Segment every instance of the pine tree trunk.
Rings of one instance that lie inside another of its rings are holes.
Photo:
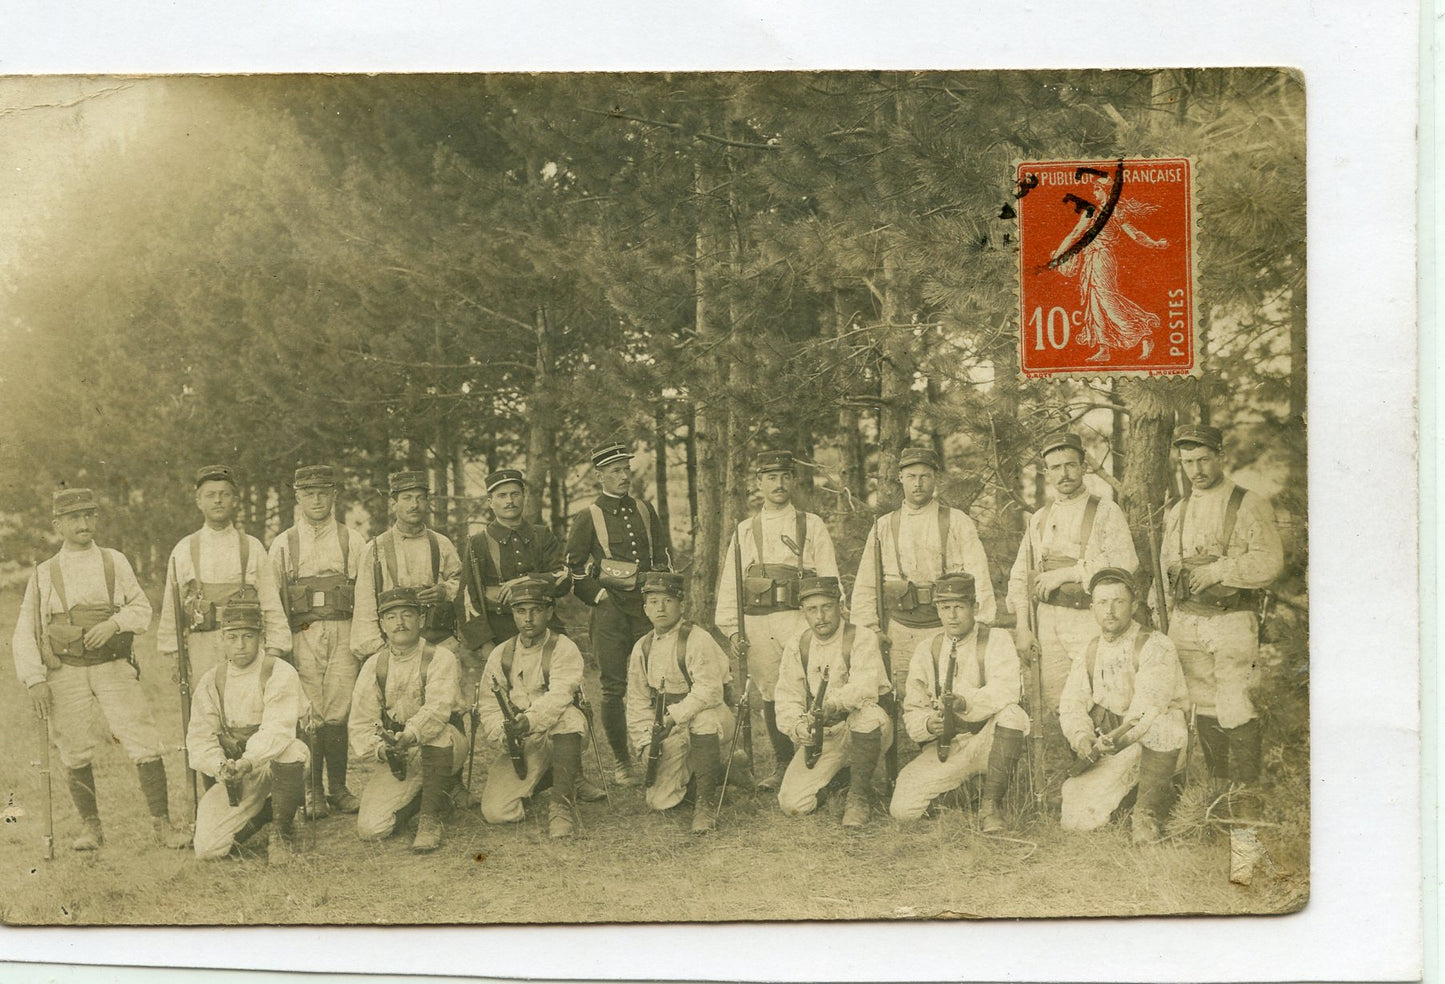
[[[526,482],[531,494],[524,499],[524,520],[529,523],[540,524],[542,520],[542,500],[540,491],[555,463],[555,403],[552,384],[552,349],[549,325],[545,309],[539,307],[534,313],[534,328],[537,339],[532,393],[528,403],[528,420]]]
[[[863,473],[864,461],[864,450],[857,407],[845,402],[839,408],[838,415],[839,491],[850,493],[862,502],[866,495],[866,484]],[[842,292],[836,289],[832,293],[835,327],[835,334],[841,338],[849,329],[849,320],[846,316]]]
[[[662,528],[671,530],[670,506],[669,501],[667,422],[666,407],[660,403],[655,412],[654,423],[654,470],[656,490],[656,506]]]
[[[687,423],[685,441],[685,465],[686,483],[689,506],[689,534],[695,538],[697,533],[699,504],[698,487],[698,461],[696,435],[696,409],[690,406],[687,411]]]
[[[903,327],[903,317],[894,280],[896,265],[891,252],[885,248],[880,289],[882,296],[881,312],[883,324],[877,471],[877,509],[880,513],[896,507],[901,500],[901,486],[897,478],[899,455],[908,442],[912,415],[912,386],[914,374],[911,331]]]
[[[716,584],[719,543],[726,518],[728,483],[728,416],[725,383],[728,368],[717,363],[717,354],[708,357],[713,363],[709,387],[695,403],[693,439],[696,446],[696,481],[698,508],[689,581],[687,613],[695,621],[707,621],[699,615],[710,611]],[[711,231],[712,219],[708,205],[704,164],[700,158],[694,165],[694,196],[698,211],[694,236],[695,332],[703,350],[712,353],[722,352],[727,334],[716,299],[715,238]]]

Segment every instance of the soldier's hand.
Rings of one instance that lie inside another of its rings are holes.
[[[403,731],[396,736],[394,747],[399,750],[405,750],[419,744],[418,740],[416,736],[407,731]]]
[[[1013,633],[1015,647],[1021,659],[1027,661],[1032,658],[1031,652],[1037,645],[1036,639],[1032,632],[1028,629],[1024,618],[1020,615],[1020,620]]]
[[[1210,563],[1188,569],[1185,573],[1191,594],[1201,592],[1220,583],[1222,578],[1214,563]]]
[[[83,644],[86,649],[94,650],[102,647],[111,640],[119,630],[118,624],[112,618],[108,618],[86,631],[83,638]]]
[[[517,585],[529,580],[529,575],[524,574],[507,581],[501,585],[499,594],[501,603],[504,607],[511,604],[511,590]]]
[[[29,687],[28,691],[38,718],[42,720],[48,720],[52,710],[52,697],[50,689],[44,680]]]
[[[844,720],[848,717],[849,712],[840,704],[830,701],[825,701],[824,708],[824,722],[825,726],[832,725]]]
[[[941,712],[935,712],[927,719],[926,726],[929,734],[933,736],[937,736],[941,734],[943,730],[943,716]]]
[[[173,657],[170,666],[171,683],[178,684],[180,680],[180,656],[177,652]]]
[[[740,633],[733,633],[730,640],[733,655],[738,658],[745,658],[750,652],[751,646],[749,641],[742,638]]]
[[[813,713],[805,713],[794,726],[792,737],[796,744],[807,744],[811,739],[811,734],[814,723]]]
[[[441,584],[432,584],[417,590],[417,595],[418,601],[424,605],[431,605],[445,600]]]
[[[253,763],[249,760],[243,758],[234,762],[233,769],[234,773],[237,778],[243,778],[256,770]]]
[[[509,737],[516,738],[523,737],[529,733],[530,729],[530,723],[525,713],[520,715],[514,720],[504,722],[504,727]]]

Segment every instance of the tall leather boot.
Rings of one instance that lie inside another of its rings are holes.
[[[714,831],[721,760],[720,737],[716,734],[691,736],[689,755],[689,763],[696,785],[695,791],[694,814],[691,830],[693,834],[705,834]]]
[[[1173,775],[1178,758],[1178,751],[1157,751],[1143,746],[1140,762],[1138,786],[1135,805],[1132,814],[1132,841],[1137,845],[1157,842],[1160,837],[1160,824],[1168,817]]]
[[[105,842],[98,811],[97,797],[92,765],[66,770],[69,790],[84,829],[80,835],[72,841],[71,848],[77,851],[95,851]]]
[[[273,824],[271,829],[268,862],[274,865],[283,864],[291,860],[295,852],[295,831],[294,824],[297,811],[304,804],[306,763],[292,763],[272,763],[271,768],[271,798]]]
[[[322,742],[327,778],[327,800],[331,807],[341,814],[356,814],[359,810],[360,801],[348,788],[346,782],[348,766],[348,727],[345,722],[322,725]]]
[[[272,802],[269,798],[257,813],[246,821],[238,831],[233,840],[233,851],[271,821],[273,814]]]
[[[411,847],[414,852],[423,853],[434,851],[440,846],[442,837],[442,824],[441,817],[448,792],[447,782],[452,770],[453,749],[449,746],[443,747],[424,745],[421,749],[422,777],[422,790],[420,798],[420,813],[417,832]]]
[[[622,696],[604,695],[602,699],[601,714],[603,729],[616,763],[613,782],[620,787],[637,786],[642,779],[633,765],[627,730],[625,706]]]
[[[1229,764],[1230,752],[1228,735],[1220,725],[1217,718],[1198,714],[1195,719],[1200,745],[1211,777],[1217,780],[1226,780],[1229,776]]]
[[[763,791],[776,791],[780,788],[784,774],[795,753],[794,743],[778,729],[775,704],[771,701],[762,701],[763,716],[775,757],[774,771],[771,775],[757,783],[757,789]]]
[[[994,731],[983,789],[979,817],[983,833],[997,833],[1005,829],[1002,813],[1002,800],[1023,750],[1024,734],[1020,730],[996,726]]]
[[[553,839],[564,839],[573,837],[576,806],[576,789],[581,771],[581,734],[559,734],[552,738],[553,762],[553,783],[550,802],[548,830],[549,837]]]
[[[866,824],[870,816],[874,799],[874,793],[871,776],[881,748],[882,733],[881,729],[863,734],[852,732],[848,737],[847,763],[851,778],[842,823],[845,829],[860,829]]]
[[[329,737],[326,724],[317,726],[305,739],[310,754],[308,771],[305,775],[304,790],[304,810],[306,818],[312,820],[323,819],[329,815],[329,808],[326,800],[323,782],[326,760],[326,743]]]
[[[1260,720],[1255,718],[1233,729],[1222,729],[1227,740],[1229,761],[1228,776],[1231,782],[1251,785],[1258,782],[1262,755],[1262,728]]]
[[[180,849],[189,845],[192,839],[185,831],[176,829],[170,822],[169,815],[167,777],[163,761],[159,758],[136,762],[137,776],[151,815],[153,836],[159,845],[172,849]]]

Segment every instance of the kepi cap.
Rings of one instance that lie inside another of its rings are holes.
[[[799,589],[799,601],[804,600],[810,597],[820,596],[835,599],[840,599],[842,595],[841,585],[838,578],[834,576],[812,576],[801,579]]]
[[[510,591],[510,605],[514,607],[519,604],[527,603],[542,604],[554,604],[552,582],[542,579],[532,578],[513,585]]]
[[[337,483],[335,469],[329,465],[314,465],[300,467],[295,470],[293,481],[293,489],[335,487]]]
[[[625,459],[630,459],[634,457],[629,447],[621,442],[608,442],[595,447],[591,453],[591,463],[596,468],[601,468],[618,460]]]
[[[377,614],[380,615],[392,609],[408,607],[421,611],[421,606],[416,589],[412,588],[401,587],[387,590],[379,596],[377,604]]]
[[[1219,429],[1205,424],[1189,424],[1176,427],[1171,444],[1177,448],[1188,445],[1199,445],[1207,447],[1217,452],[1221,452],[1223,448],[1223,432]]]
[[[938,471],[942,470],[941,462],[937,453],[932,448],[915,446],[903,449],[900,455],[898,466],[900,470],[913,465],[924,465]]]
[[[1040,443],[1039,454],[1043,458],[1053,451],[1061,449],[1071,449],[1078,452],[1082,460],[1085,454],[1082,439],[1076,434],[1064,431],[1050,436]]]
[[[512,468],[504,468],[489,473],[485,479],[485,490],[489,495],[502,485],[510,483],[518,483],[525,488],[526,484],[524,476],[520,470]]]
[[[756,473],[761,474],[770,472],[783,471],[791,472],[794,467],[794,460],[791,452],[784,450],[767,450],[759,453],[756,458],[754,468]]]
[[[974,576],[966,572],[952,572],[941,575],[933,584],[933,601],[964,601],[971,603],[976,602],[976,589]]]
[[[84,488],[72,488],[55,491],[52,496],[52,516],[56,517],[80,511],[98,510],[99,506],[92,490]]]
[[[206,482],[216,480],[228,481],[234,488],[237,484],[233,471],[228,465],[214,464],[202,467],[196,471],[194,483],[197,488]]]
[[[260,630],[262,626],[262,612],[259,604],[244,602],[234,602],[223,607],[220,616],[220,629],[251,629]]]
[[[641,588],[641,593],[662,593],[671,595],[679,599],[684,598],[684,578],[682,574],[665,571],[651,571],[643,574]]]
[[[1106,567],[1097,571],[1089,580],[1088,590],[1091,595],[1099,585],[1109,583],[1118,583],[1123,584],[1130,589],[1131,594],[1138,592],[1132,573],[1122,568],[1116,567]]]
[[[428,477],[425,471],[401,471],[388,475],[389,495],[395,496],[404,491],[418,489],[430,493],[430,486]]]

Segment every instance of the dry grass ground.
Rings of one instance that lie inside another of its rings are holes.
[[[6,680],[0,687],[0,790],[8,806],[0,833],[0,919],[11,924],[374,924],[716,921],[1280,913],[1300,909],[1308,895],[1307,749],[1272,758],[1272,803],[1264,836],[1276,868],[1244,889],[1227,882],[1228,840],[1202,831],[1142,850],[1131,847],[1125,824],[1088,834],[1065,834],[1054,821],[1020,817],[1009,839],[982,836],[970,810],[943,810],[938,817],[907,826],[880,817],[860,834],[844,834],[835,812],[826,807],[813,817],[789,820],[765,794],[730,794],[716,835],[699,839],[687,833],[688,808],[663,816],[646,810],[639,790],[613,790],[613,802],[583,805],[584,834],[572,843],[551,843],[535,818],[505,829],[486,825],[475,811],[449,819],[444,847],[433,856],[412,855],[405,836],[374,845],[358,842],[351,817],[332,817],[311,825],[315,847],[289,868],[266,866],[263,834],[241,860],[211,863],[149,845],[144,806],[132,768],[116,744],[101,753],[95,766],[108,843],[95,854],[74,854],[67,847],[79,826],[55,760],[56,860],[42,861],[37,737],[29,702],[11,674],[8,642],[19,600],[12,590],[0,596]],[[179,710],[169,675],[156,668],[152,635],[138,641],[145,682],[166,734],[180,740]],[[179,750],[166,754],[175,813],[185,812]],[[478,749],[477,790],[490,754]],[[365,783],[364,767],[356,769],[353,790]],[[767,745],[758,721],[759,750]],[[589,748],[587,772],[596,776]],[[595,700],[595,669],[588,682]]]

